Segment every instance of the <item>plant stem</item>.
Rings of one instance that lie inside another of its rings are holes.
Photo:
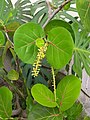
[[[48,18],[44,25],[43,26],[44,29],[45,27],[52,18],[61,10],[62,10],[63,7],[71,1],[73,0],[67,0],[61,4],[50,16],[49,18],[48,16]]]
[[[48,8],[48,17],[49,19],[52,13],[52,10],[49,0],[46,0],[46,1]]]
[[[25,99],[23,94],[16,86],[15,87],[13,83],[11,83],[11,81],[4,77],[3,79],[15,90],[17,94],[18,94],[24,99]]]
[[[55,79],[55,75],[53,67],[51,67],[52,70],[53,80],[54,91],[55,103],[56,101],[56,88]]]

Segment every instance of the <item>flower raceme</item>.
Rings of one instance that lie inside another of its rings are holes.
[[[36,77],[37,76],[38,76],[40,70],[41,64],[42,59],[46,56],[45,55],[48,45],[47,41],[44,45],[45,46],[43,46],[38,49],[38,53],[35,61],[33,65],[32,76]]]

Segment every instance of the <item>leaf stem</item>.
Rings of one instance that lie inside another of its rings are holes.
[[[56,90],[55,77],[54,69],[55,68],[51,67],[53,77],[53,81],[54,91],[55,103],[56,101]]]
[[[80,48],[74,48],[74,51],[79,51],[85,53],[90,54],[90,51]]]

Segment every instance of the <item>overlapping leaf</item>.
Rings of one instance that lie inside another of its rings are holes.
[[[34,106],[31,112],[30,112],[28,116],[28,120],[63,120],[63,118],[61,114],[59,114],[59,112],[57,108],[49,108],[41,106],[37,104],[37,105]]]
[[[57,69],[61,69],[62,68],[68,63],[72,56],[73,48],[73,40],[71,35],[68,31],[68,30],[62,27],[55,27],[57,28],[53,28],[52,30],[48,32],[48,37],[49,45],[46,53],[46,57],[51,66],[52,66]]]
[[[56,107],[57,105],[55,101],[54,94],[53,95],[52,91],[49,90],[45,85],[41,84],[37,84],[33,86],[31,90],[32,95],[36,101],[40,104],[44,106],[51,107]]]
[[[56,27],[63,27],[67,29],[71,34],[74,40],[74,33],[72,28],[70,24],[62,20],[57,19],[53,19],[55,20],[52,20],[46,25],[44,29],[46,34],[52,29]]]
[[[68,76],[67,76],[62,79],[59,84],[58,83],[56,94],[57,92],[57,101],[60,107],[61,112],[62,111],[65,111],[71,107],[75,102],[79,96],[81,88],[81,81],[76,77],[72,75]]]
[[[87,33],[88,32],[84,31],[79,32],[79,28],[77,24],[75,22],[73,25],[73,29],[75,33],[75,45],[74,52],[75,50],[74,55],[74,63],[73,70],[77,73],[79,77],[82,77],[82,68],[85,68],[86,72],[90,75],[90,38]]]

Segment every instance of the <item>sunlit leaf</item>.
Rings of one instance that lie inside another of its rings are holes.
[[[27,23],[19,27],[16,31],[14,35],[14,47],[15,51],[18,56],[23,62],[32,64],[34,61],[36,57],[38,48],[35,44],[36,40],[36,39],[41,38],[45,37],[44,36],[44,32],[40,25],[39,25],[35,23],[29,22],[31,23]]]
[[[73,40],[71,35],[68,31],[68,30],[62,27],[55,27],[57,28],[53,28],[52,30],[48,32],[48,39],[49,45],[46,53],[46,57],[51,66],[52,66],[57,69],[61,69],[62,68],[68,63],[72,56],[73,48]]]
[[[69,75],[71,76],[67,76],[62,79],[59,84],[58,83],[56,94],[57,92],[57,101],[60,107],[61,112],[62,111],[65,111],[71,107],[75,102],[79,96],[81,88],[81,82],[78,78],[73,75]]]
[[[44,106],[51,107],[56,107],[56,105],[57,105],[55,101],[54,94],[53,95],[52,91],[49,90],[45,85],[41,84],[37,84],[33,86],[31,90],[32,95],[36,101],[40,104]]]

